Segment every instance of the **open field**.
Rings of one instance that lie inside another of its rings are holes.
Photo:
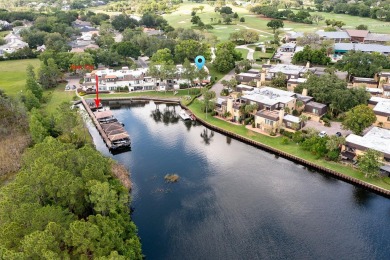
[[[290,142],[287,144],[281,144],[282,137],[271,137],[256,133],[252,131],[247,129],[242,125],[234,125],[228,122],[209,116],[207,121],[205,117],[205,113],[202,113],[200,107],[200,102],[196,99],[190,106],[191,111],[198,117],[214,125],[222,128],[229,131],[243,136],[262,143],[273,147],[304,159],[314,163],[321,166],[325,167],[355,178],[389,190],[390,190],[390,179],[389,177],[366,179],[363,174],[355,169],[340,164],[335,162],[326,161],[322,159],[317,159],[315,155],[307,151],[302,150],[297,144]]]
[[[18,93],[24,89],[25,85],[26,69],[29,64],[33,65],[37,70],[40,61],[37,59],[28,59],[24,60],[0,61],[0,70],[1,74],[0,81],[0,89],[4,90],[6,94],[14,96]]]
[[[239,17],[245,17],[245,22],[244,23],[234,20],[232,25],[219,24],[215,24],[221,17],[218,13],[214,12],[214,7],[204,3],[184,2],[186,3],[181,4],[178,10],[172,13],[164,15],[164,17],[173,27],[192,28],[193,26],[190,21],[192,8],[202,5],[204,6],[203,12],[198,12],[197,14],[205,24],[213,24],[214,29],[208,31],[218,37],[222,41],[228,40],[230,33],[244,28],[253,29],[259,32],[260,38],[260,42],[271,39],[273,32],[266,25],[271,19],[258,16],[250,13],[247,9],[240,7],[232,7],[234,12],[238,13]],[[333,19],[345,21],[346,25],[345,28],[354,28],[360,24],[364,24],[368,25],[370,31],[381,33],[390,33],[390,22],[383,22],[375,19],[352,16],[342,14],[338,14],[319,12],[311,12],[311,14],[319,14],[325,17],[325,19]],[[296,23],[288,21],[284,21],[284,27],[283,31],[295,30],[298,31],[315,31],[326,27],[325,21],[321,21],[319,25],[313,24],[308,24]]]

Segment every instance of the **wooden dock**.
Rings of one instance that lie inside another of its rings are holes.
[[[91,109],[87,103],[83,98],[82,100],[82,104],[83,104],[85,109],[89,115],[97,129],[99,133],[102,137],[104,141],[109,149],[112,149],[112,143],[109,139],[107,135],[104,131],[100,124],[93,113]]]

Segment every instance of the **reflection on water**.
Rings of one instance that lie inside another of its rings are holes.
[[[204,144],[209,145],[211,142],[214,135],[214,132],[209,130],[210,129],[204,128],[203,132],[199,135],[202,137],[203,141]]]
[[[230,136],[226,136],[226,142],[227,144],[231,144],[232,138]]]
[[[373,193],[370,192],[362,188],[358,187],[354,187],[353,194],[354,200],[357,205],[362,206],[368,206],[370,201],[370,200],[374,198]]]
[[[162,111],[160,109],[160,105],[156,105],[156,107],[155,109],[151,111],[151,116],[155,122],[162,122],[166,125],[179,123],[180,117],[176,112],[176,107],[174,106],[165,106],[164,104],[164,107]]]
[[[138,227],[144,254],[149,259],[387,259],[390,248],[390,203],[388,199],[357,188],[349,184],[316,172],[303,166],[237,141],[232,142],[230,138],[208,129],[198,124],[189,124],[179,119],[172,119],[181,108],[159,105],[158,109],[162,115],[155,118],[156,105],[152,103],[142,107],[123,107],[112,112],[122,122],[132,139],[132,151],[111,156],[98,134],[91,129],[97,148],[103,153],[126,165],[130,170],[134,188],[132,193],[134,210],[133,218]],[[169,173],[176,173],[181,177],[177,183],[169,184],[164,181],[164,176]],[[164,122],[164,112],[169,119]]]

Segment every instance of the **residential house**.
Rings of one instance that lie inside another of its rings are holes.
[[[327,113],[327,105],[320,103],[312,101],[309,101],[304,107],[303,113],[309,117],[311,117],[311,120],[315,121],[319,121],[322,116]]]
[[[241,99],[245,100],[249,104],[258,104],[258,110],[270,110],[270,111],[274,110],[287,109],[291,111],[295,109],[296,99],[296,95],[295,93],[269,87],[265,87],[260,89],[256,88],[249,92],[243,92]]]
[[[331,32],[327,32],[320,30],[316,32],[320,37],[321,40],[331,40],[335,42],[336,43],[346,42],[350,42],[351,38],[349,34],[347,32],[341,31]]]
[[[291,43],[286,43],[282,45],[279,47],[282,52],[295,52],[296,48],[296,43],[293,43],[289,42]]]
[[[295,79],[292,78],[287,81],[287,90],[293,92],[295,88],[296,87],[301,84],[307,81],[307,79],[305,78],[299,78]]]
[[[260,74],[251,73],[245,72],[247,73],[240,73],[235,76],[236,80],[239,82],[248,84],[252,82],[256,82],[260,80]]]
[[[19,35],[12,33],[12,32],[5,37],[4,37],[6,44],[0,46],[0,56],[2,56],[6,53],[12,53],[16,51],[25,47],[28,47],[28,43],[24,42]]]
[[[232,119],[232,121],[236,122],[240,122],[242,118],[242,113],[241,115],[240,108],[241,106],[246,104],[245,100],[243,100],[239,98],[235,98],[231,96],[229,96],[226,102],[221,104],[223,114],[226,112],[230,113],[230,115]]]
[[[311,69],[306,66],[302,66],[286,64],[275,64],[277,65],[264,64],[262,67],[262,71],[260,75],[260,84],[265,86],[266,82],[270,82],[278,73],[281,73],[285,75],[287,80],[301,78],[309,71],[315,72],[315,69]]]
[[[304,33],[302,32],[287,32],[285,36],[285,41],[288,43],[295,43],[297,42],[297,38],[304,36]]]
[[[390,84],[390,72],[381,72],[378,74],[379,80],[379,87],[381,87],[385,84]]]
[[[372,149],[378,151],[382,153],[384,157],[383,158],[385,162],[390,162],[390,130],[385,129],[377,127],[374,127],[362,137],[354,134],[351,134],[346,137],[346,142],[344,146],[343,144],[342,151],[342,157],[350,159],[356,159],[357,156],[364,154],[367,149]]]
[[[374,113],[376,116],[377,121],[376,119],[375,125],[388,129],[390,129],[390,99],[378,97],[371,97],[368,103],[371,108],[373,108]]]
[[[390,84],[386,84],[382,86],[383,90],[383,96],[389,98],[390,98]]]
[[[344,30],[347,32],[351,39],[351,42],[355,42],[362,43],[364,42],[366,37],[368,36],[369,32],[368,30],[363,30],[347,29],[348,30]]]
[[[386,43],[390,42],[390,35],[388,34],[369,33],[368,33],[364,40],[364,43],[369,44],[381,44],[385,45]]]
[[[362,86],[370,88],[377,88],[378,86],[378,81],[374,78],[355,77],[354,77],[353,77],[352,81],[353,87],[362,87]]]
[[[242,93],[244,91],[251,91],[255,88],[247,85],[241,84],[240,84],[236,86],[236,90],[237,92],[241,92]]]
[[[84,84],[83,84],[86,88],[90,87],[94,88],[96,84],[96,76],[98,77],[99,83],[99,90],[104,91],[114,91],[119,88],[123,88],[127,87],[130,91],[149,90],[153,90],[155,89],[160,90],[179,89],[181,83],[188,83],[187,80],[181,79],[181,75],[183,71],[182,65],[176,65],[177,73],[175,78],[168,80],[162,80],[154,78],[148,75],[148,69],[146,68],[131,70],[127,67],[122,67],[122,69],[116,71],[112,69],[106,69],[106,68],[95,70],[90,73],[87,73],[84,78]],[[210,82],[210,75],[208,78],[199,83],[203,85]]]
[[[287,114],[284,110],[275,110],[271,111],[267,110],[259,110],[255,115],[255,127],[260,129],[265,132],[269,133],[274,132],[278,132],[282,128],[288,131],[293,131],[300,130],[303,126],[303,125],[299,117]]]

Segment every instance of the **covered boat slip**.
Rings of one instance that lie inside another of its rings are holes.
[[[90,105],[83,98],[82,103],[95,125],[98,131],[102,137],[108,148],[113,151],[117,149],[125,148],[129,148],[131,144],[130,136],[129,135],[122,125],[114,116],[111,110],[98,111],[92,112]]]

